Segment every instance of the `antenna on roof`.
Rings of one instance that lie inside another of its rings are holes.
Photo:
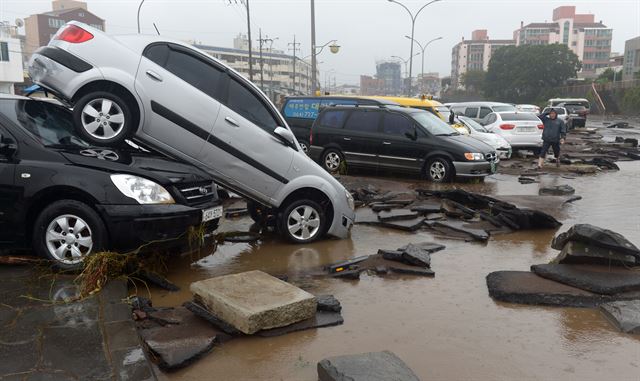
[[[154,21],[153,25],[158,35],[160,35],[160,33],[157,27],[155,22]]]

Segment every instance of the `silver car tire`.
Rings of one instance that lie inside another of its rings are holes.
[[[436,157],[428,161],[425,167],[425,174],[427,178],[431,181],[435,183],[443,183],[451,181],[453,177],[453,167],[447,159],[439,157]]]
[[[130,136],[134,124],[132,114],[126,102],[121,98],[115,94],[107,92],[94,92],[86,95],[81,98],[75,103],[73,111],[74,120],[77,130],[85,140],[93,144],[102,145],[112,145],[120,143]]]
[[[306,199],[302,199],[293,202],[286,207],[279,215],[278,223],[280,232],[289,241],[295,243],[309,243],[317,240],[324,234],[326,223],[326,213],[322,206],[313,200]]]

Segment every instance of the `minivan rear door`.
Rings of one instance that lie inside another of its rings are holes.
[[[273,131],[281,124],[275,110],[261,94],[237,74],[228,71],[225,75],[227,91],[220,109],[220,114],[208,140],[202,156],[205,163],[223,174],[227,183],[235,187],[237,191],[247,196],[252,196],[270,204],[278,190],[288,182],[287,175],[292,162],[295,149],[286,145]]]
[[[378,157],[382,144],[380,129],[383,113],[381,110],[376,108],[356,107],[351,113],[344,124],[341,139],[338,143],[343,149],[347,164],[377,168],[378,164]]]
[[[413,120],[400,113],[392,112],[386,112],[384,116],[382,127],[382,143],[379,155],[378,162],[379,167],[390,169],[415,170],[420,170],[422,163],[422,159],[425,155],[424,146],[417,142],[418,135]]]
[[[212,129],[220,111],[220,95],[223,91],[222,87],[224,71],[211,61],[195,52],[178,45],[163,43],[154,43],[145,48],[137,73],[135,87],[142,100],[146,118],[142,128],[144,133],[153,139],[159,147],[196,161],[201,161],[200,153]]]

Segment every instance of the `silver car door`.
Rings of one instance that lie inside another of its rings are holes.
[[[225,163],[218,168],[229,182],[239,188],[244,192],[268,202],[288,180],[287,176],[293,159],[294,149],[286,145],[273,132],[280,123],[276,112],[260,94],[242,79],[236,79],[234,74],[229,74],[227,98],[221,108],[220,114],[208,142],[208,146],[214,146],[221,149],[204,149],[203,156],[206,163]]]
[[[192,161],[201,161],[200,153],[214,125],[220,109],[218,93],[222,91],[220,87],[223,71],[215,66],[197,53],[180,46],[163,43],[155,43],[146,48],[139,66],[136,79],[136,90],[143,101],[146,116],[143,127],[143,133],[153,140],[159,148],[167,150]]]

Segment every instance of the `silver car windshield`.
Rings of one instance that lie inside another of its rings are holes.
[[[426,111],[422,112],[418,112],[412,113],[412,116],[417,123],[427,131],[431,134],[438,136],[460,135],[453,127],[452,127],[443,121],[438,117],[429,112]]]
[[[478,132],[482,132],[484,133],[488,132],[484,127],[477,122],[472,119],[465,117],[460,116],[459,119],[467,126]]]
[[[507,105],[503,105],[501,106],[493,106],[492,108],[494,112],[515,111],[516,111],[516,107],[515,106]]]

